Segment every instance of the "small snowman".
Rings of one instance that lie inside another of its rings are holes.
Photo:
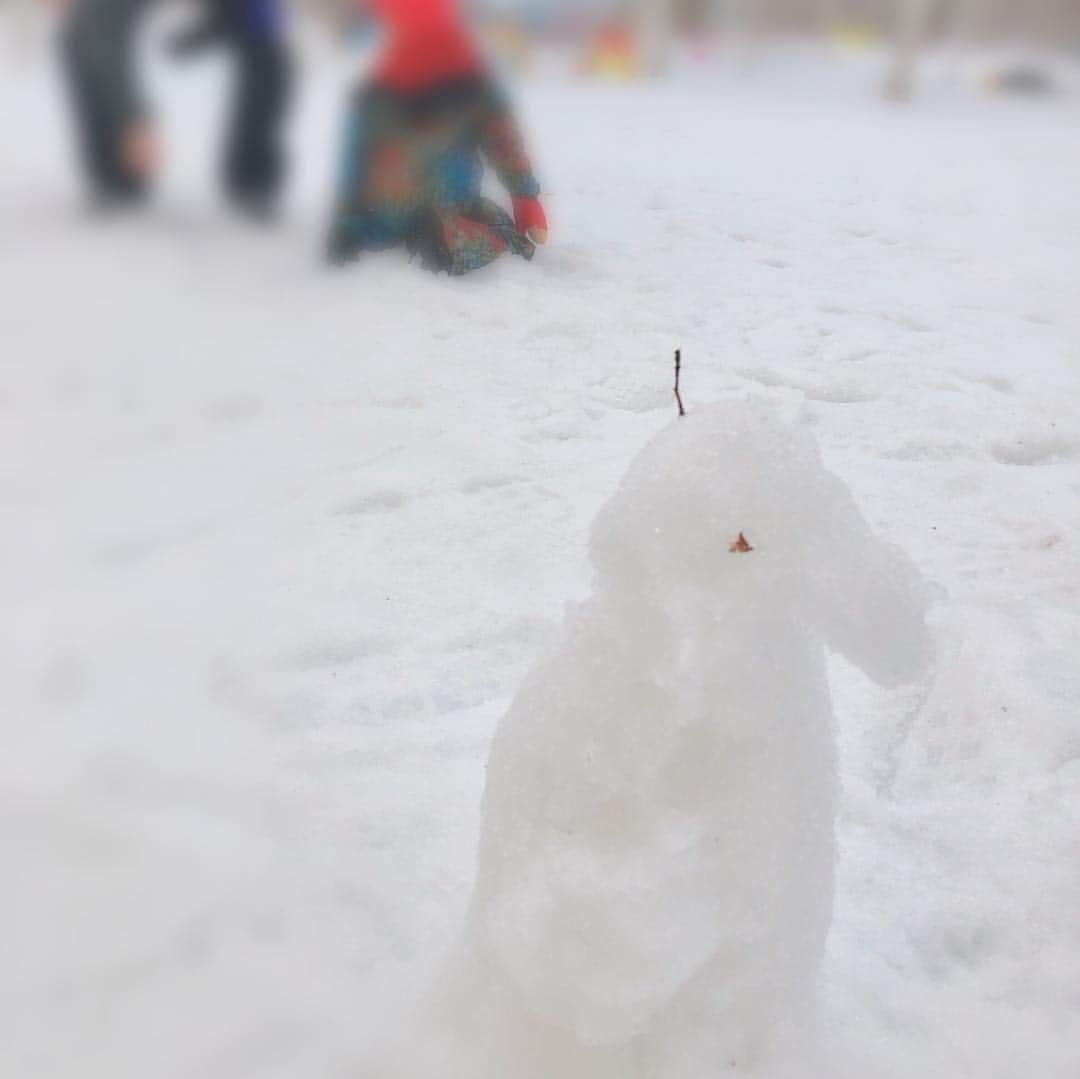
[[[676,421],[641,453],[595,524],[591,546],[596,581],[590,598],[570,613],[559,643],[527,678],[497,733],[489,761],[477,881],[459,962],[445,990],[470,1058],[445,1074],[523,1079],[690,1079],[729,1074],[787,1075],[782,1062],[796,1057],[795,1075],[809,1077],[818,970],[832,913],[838,773],[825,649],[836,649],[883,686],[919,677],[930,657],[925,589],[903,554],[872,536],[844,484],[824,468],[812,437],[785,424],[766,403],[738,399]]]

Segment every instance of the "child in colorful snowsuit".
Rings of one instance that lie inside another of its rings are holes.
[[[477,48],[458,19],[454,0],[370,0],[390,39],[370,81],[360,87],[351,103],[339,197],[328,240],[328,258],[341,264],[363,252],[404,244],[431,270],[459,276],[486,265],[508,251],[532,259],[537,243],[547,242],[547,222],[538,197],[540,192],[519,130],[504,98],[485,69]],[[485,158],[513,199],[514,217],[480,193]]]

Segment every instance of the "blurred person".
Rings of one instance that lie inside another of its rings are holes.
[[[486,265],[509,251],[531,260],[537,245],[547,242],[548,224],[539,198],[540,192],[519,127],[459,15],[455,0],[371,0],[370,6],[387,33],[387,41],[370,78],[358,88],[350,104],[338,199],[328,238],[327,255],[337,265],[366,252],[404,244],[430,271],[461,275]],[[485,159],[512,199],[513,216],[481,193]]]
[[[152,116],[141,94],[135,60],[137,29],[152,0],[72,0],[62,37],[63,59],[81,145],[83,163],[96,201],[106,206],[141,202],[150,190],[164,156]],[[174,40],[172,50],[178,56],[189,56],[211,45],[222,44],[233,54],[237,73],[222,167],[224,188],[235,207],[263,218],[273,213],[284,177],[286,161],[280,140],[289,97],[290,67],[284,32],[281,0],[204,0],[198,23]]]

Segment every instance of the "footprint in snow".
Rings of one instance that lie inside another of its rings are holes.
[[[828,404],[857,404],[866,403],[878,400],[879,395],[873,391],[848,383],[838,383],[838,384],[804,388],[803,392],[808,400]]]
[[[537,426],[534,430],[524,436],[525,440],[533,443],[540,442],[566,443],[576,441],[585,437],[586,431],[584,424],[572,419],[558,420]]]
[[[355,516],[390,512],[406,505],[411,500],[401,492],[393,490],[384,490],[361,495],[347,501],[338,507],[335,513],[340,516]]]
[[[374,657],[391,653],[396,648],[396,642],[389,637],[376,635],[363,635],[347,639],[316,640],[303,645],[287,656],[282,657],[282,664],[289,669],[302,672],[318,670],[325,668],[342,667]]]
[[[838,357],[839,361],[843,363],[860,363],[869,359],[877,354],[877,350],[869,348],[863,348],[854,350]]]
[[[460,492],[466,495],[473,495],[502,490],[525,482],[525,478],[518,475],[489,474],[475,476],[465,480],[461,485]]]
[[[409,394],[403,394],[394,396],[386,396],[375,398],[373,402],[376,407],[396,411],[404,411],[408,412],[421,411],[427,407],[427,401],[421,397]]]
[[[957,377],[971,384],[986,386],[1002,394],[1014,394],[1014,386],[1011,380],[1004,377],[989,375],[979,375],[957,372]]]
[[[1080,443],[1058,436],[1017,439],[1012,442],[1001,442],[993,444],[990,451],[993,458],[1000,463],[1015,466],[1035,466],[1062,463],[1077,458],[1080,454]]]
[[[935,327],[907,313],[899,313],[881,312],[879,317],[911,332],[920,334],[932,332]]]
[[[257,417],[263,410],[263,400],[256,396],[237,394],[237,395],[220,397],[210,402],[205,409],[206,417],[214,422],[229,425],[239,424]]]
[[[801,377],[766,368],[752,369],[736,369],[735,373],[746,379],[771,388],[785,388],[799,391],[810,401],[831,404],[858,404],[877,400],[879,396],[876,392],[859,384],[853,380],[835,379],[830,382],[816,383],[809,377]]]

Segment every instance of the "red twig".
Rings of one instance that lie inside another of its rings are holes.
[[[674,391],[678,406],[680,418],[684,418],[687,414],[682,401],[680,390],[681,364],[681,350],[677,350],[675,356],[675,384]]]

